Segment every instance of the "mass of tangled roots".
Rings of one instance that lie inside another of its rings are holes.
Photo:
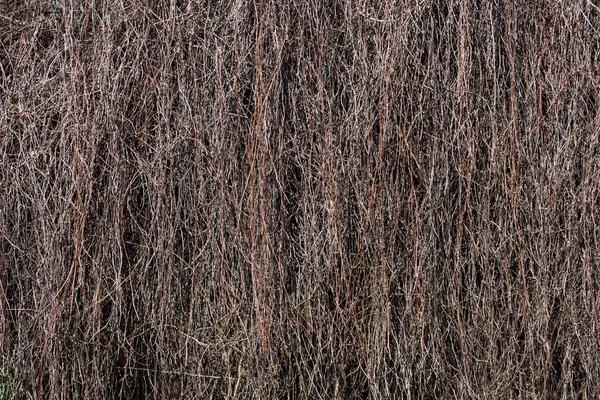
[[[600,394],[600,226],[600,6],[596,0],[0,0],[0,399],[596,399]]]

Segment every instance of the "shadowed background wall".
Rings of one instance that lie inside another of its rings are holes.
[[[599,392],[598,207],[600,203],[599,105],[600,9],[591,1],[354,1],[330,0],[38,1],[2,1],[0,10],[0,372],[25,398],[74,399],[230,399],[437,399],[535,399],[598,398]]]

